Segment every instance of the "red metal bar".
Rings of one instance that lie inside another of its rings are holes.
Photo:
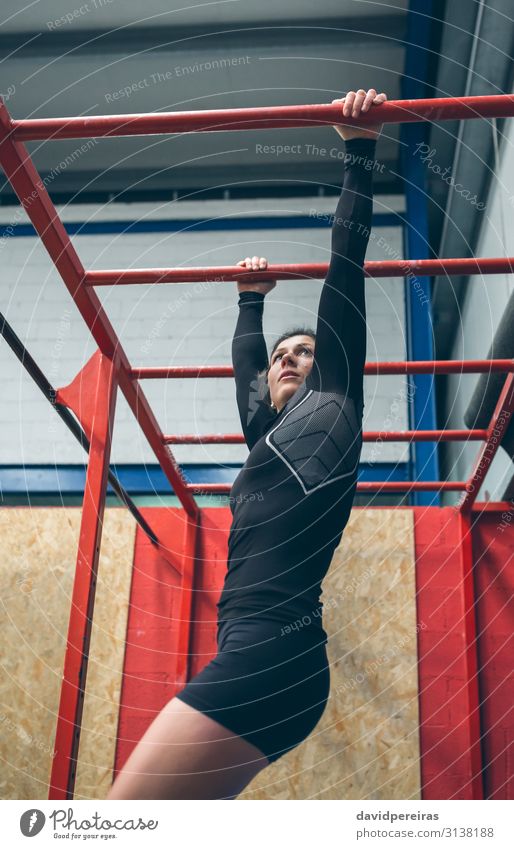
[[[91,286],[142,284],[147,285],[198,282],[234,282],[240,280],[247,282],[259,282],[283,279],[321,279],[326,277],[329,263],[307,263],[305,264],[277,264],[269,265],[266,271],[248,271],[232,266],[123,269],[86,271],[85,284]],[[500,274],[514,272],[514,257],[483,258],[454,258],[446,259],[369,261],[364,264],[365,275],[372,278],[393,277],[449,275]]]
[[[359,482],[357,485],[357,492],[398,492],[421,491],[437,491],[441,490],[458,491],[465,491],[466,481],[446,481],[406,482],[390,481],[378,482]],[[219,495],[229,494],[233,485],[229,483],[210,483],[200,484],[189,484],[188,489],[198,495],[216,494]]]
[[[125,397],[155,454],[165,474],[187,512],[195,517],[198,509],[194,500],[183,484],[179,468],[171,452],[163,443],[163,435],[143,391],[130,375],[130,363],[96,293],[83,286],[85,271],[44,185],[25,147],[11,136],[12,123],[8,110],[0,100],[0,164],[56,267],[82,316],[101,350],[107,357],[117,356],[120,364],[119,383]]]
[[[473,430],[457,430],[389,431],[385,432],[377,431],[363,431],[363,442],[372,442],[381,441],[385,442],[452,441],[484,440],[487,435],[487,429],[475,429]],[[193,434],[165,435],[164,440],[165,444],[240,444],[245,442],[243,434],[211,434],[197,435]]]
[[[190,677],[191,647],[192,630],[191,626],[193,615],[193,595],[195,587],[196,563],[195,559],[197,554],[201,517],[201,512],[197,518],[186,517],[183,542],[183,561],[182,578],[180,588],[179,626],[175,677],[177,685],[181,687],[186,684]]]
[[[102,527],[107,485],[107,480],[119,369],[118,363],[103,355],[99,355],[88,364],[86,378],[82,385],[86,418],[91,414],[90,450],[83,504],[78,551],[72,596],[58,716],[56,728],[49,792],[49,799],[73,799],[85,691]]]
[[[484,513],[492,512],[496,513],[507,512],[511,514],[513,509],[514,503],[513,501],[489,501],[487,502],[475,502],[472,507],[472,512],[480,513]]]
[[[379,121],[385,123],[401,123],[425,120],[431,121],[514,116],[514,96],[510,95],[483,96],[390,101],[359,117],[358,121],[343,117],[340,104],[314,104],[177,112],[17,120],[13,122],[13,134],[16,141],[144,135],[214,131],[309,127],[339,124],[364,126]]]
[[[508,359],[499,359],[495,360],[460,360],[418,361],[384,362],[366,362],[364,373],[378,375],[409,374],[487,373],[492,372],[514,372],[514,360]],[[133,379],[148,379],[233,377],[233,366],[211,366],[169,367],[138,367],[130,369],[130,374]]]
[[[462,512],[470,511],[478,495],[479,491],[511,420],[511,416],[514,411],[514,374],[510,374],[506,379],[500,394],[487,431],[487,438],[484,444],[480,449],[471,475],[466,483],[466,494],[460,503],[460,508]]]

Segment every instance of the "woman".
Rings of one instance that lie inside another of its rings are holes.
[[[269,362],[262,332],[263,300],[276,283],[238,283],[239,313],[232,349],[239,413],[250,453],[231,490],[232,523],[229,536],[228,572],[218,606],[218,654],[159,713],[119,774],[107,798],[116,799],[234,799],[260,770],[300,744],[317,725],[328,700],[330,678],[326,650],[327,635],[322,626],[321,584],[351,512],[362,441],[363,377],[366,349],[366,329],[363,264],[371,226],[372,210],[372,162],[381,125],[334,127],[346,143],[343,186],[332,229],[332,251],[328,274],[321,293],[316,331],[297,327],[282,335],[273,346]],[[343,117],[357,117],[385,101],[387,95],[360,89],[341,100]],[[238,263],[248,269],[266,269],[267,261],[254,256]],[[266,376],[270,404],[260,390],[259,376]]]

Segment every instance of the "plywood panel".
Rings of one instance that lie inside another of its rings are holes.
[[[417,633],[426,623],[416,623],[413,517],[411,510],[360,510],[353,512],[323,585],[324,625],[329,637],[327,648],[331,669],[331,691],[325,712],[310,737],[294,750],[260,773],[238,798],[245,799],[420,799],[417,657]]]
[[[0,752],[3,764],[0,781],[0,797],[46,799],[52,756],[81,512],[74,508],[10,509],[0,510],[0,535],[2,550],[0,565],[0,634],[2,677],[0,685]],[[113,764],[135,529],[135,522],[126,510],[114,508],[106,511],[98,578],[95,613],[75,797],[104,798],[110,783]]]

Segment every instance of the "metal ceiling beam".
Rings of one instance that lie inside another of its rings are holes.
[[[0,36],[0,56],[8,57],[16,51],[16,59],[38,56],[49,56],[70,54],[82,56],[115,53],[121,54],[179,50],[195,50],[208,48],[241,49],[246,46],[268,48],[280,46],[286,48],[311,47],[335,43],[342,48],[362,43],[389,40],[402,43],[406,32],[406,17],[403,13],[361,17],[316,19],[293,24],[287,19],[263,26],[262,19],[251,24],[247,22],[214,27],[213,25],[152,27],[124,26],[108,30],[62,30],[33,33],[7,34]],[[30,35],[38,35],[32,41]]]
[[[482,224],[486,220],[487,208],[480,211],[479,203],[486,204],[494,165],[492,124],[490,118],[481,121],[461,122],[456,128],[452,124],[440,125],[432,131],[426,169],[431,174],[430,195],[438,204],[444,179],[434,172],[436,163],[442,170],[451,165],[446,177],[452,177],[455,185],[463,187],[467,197],[445,184],[445,203],[441,237],[437,255],[441,258],[459,256],[466,257],[473,256]],[[510,91],[513,70],[514,24],[512,17],[512,0],[491,0],[477,4],[473,31],[466,40],[463,36],[462,5],[448,3],[448,13],[459,21],[448,19],[443,36],[441,65],[436,92],[438,96],[450,96],[455,85],[459,85],[462,96],[495,95]],[[453,278],[451,288],[446,280],[436,278],[434,288],[434,307],[436,315],[436,356],[443,359],[449,356],[466,293],[466,277]],[[457,34],[459,38],[459,52],[456,57],[453,45]],[[450,158],[449,139],[453,148],[453,162]],[[458,144],[454,144],[456,129]],[[462,76],[466,82],[462,88]]]

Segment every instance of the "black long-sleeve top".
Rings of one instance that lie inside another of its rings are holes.
[[[258,375],[269,366],[262,326],[264,294],[248,291],[239,294],[239,314],[232,345],[237,404],[249,455],[230,491],[230,506],[233,516],[229,537],[228,568],[218,607],[219,620],[258,615],[288,625],[300,619],[321,629],[321,584],[349,518],[355,490],[362,443],[363,375],[366,353],[366,320],[363,265],[371,228],[372,212],[372,178],[376,141],[362,138],[346,141],[343,183],[333,222],[330,263],[320,296],[312,370],[278,414],[262,397]]]

